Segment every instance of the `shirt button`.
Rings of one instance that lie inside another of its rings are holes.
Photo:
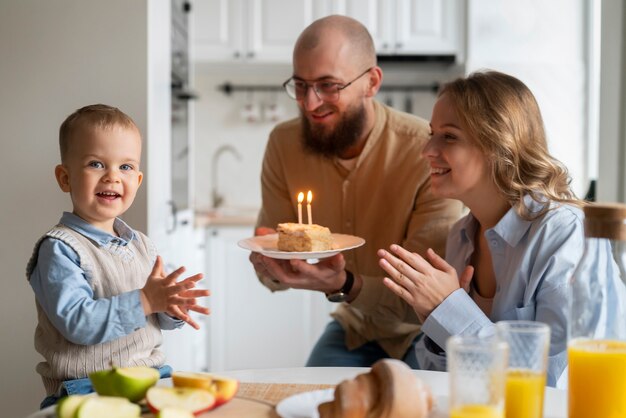
[[[495,240],[491,240],[491,246],[493,247],[497,247],[498,245],[498,241],[494,239]]]
[[[346,227],[350,228],[351,226],[351,222],[349,221],[346,222]]]

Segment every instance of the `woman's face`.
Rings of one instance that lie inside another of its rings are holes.
[[[489,194],[493,189],[493,183],[490,178],[489,167],[487,159],[481,150],[475,145],[475,141],[469,136],[462,126],[450,98],[444,93],[435,104],[431,119],[431,137],[422,151],[422,155],[430,161],[431,169],[431,181],[433,193],[440,197],[451,198],[461,200],[468,206],[485,198],[489,198]]]

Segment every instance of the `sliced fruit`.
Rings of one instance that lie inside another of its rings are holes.
[[[199,388],[208,390],[216,397],[216,406],[226,403],[234,397],[238,389],[239,385],[238,380],[212,374],[208,373],[178,372],[172,373],[172,380],[175,387],[182,387]]]
[[[139,418],[141,414],[141,409],[138,404],[131,403],[128,399],[119,397],[97,396],[89,396],[81,403],[76,412],[75,418]]]
[[[143,399],[148,389],[156,383],[160,377],[158,370],[149,367],[137,366],[136,367],[112,368],[114,369],[95,372],[89,375],[90,379],[95,390],[99,395],[110,396],[119,396],[124,397],[133,402],[137,402]]]
[[[216,403],[215,396],[205,389],[190,388],[151,387],[146,394],[146,399],[148,406],[152,412],[157,413],[166,408],[173,408],[186,410],[196,415],[214,408]]]
[[[238,390],[239,386],[239,380],[222,377],[214,377],[214,382],[216,386],[216,406],[221,405],[231,400],[236,394]]]
[[[58,418],[73,418],[77,410],[86,397],[86,395],[70,395],[60,399],[56,407],[56,414]]]
[[[183,387],[204,389],[214,393],[213,377],[206,373],[183,372],[177,371],[172,373],[172,382],[175,387]]]
[[[194,416],[191,412],[184,409],[174,408],[168,408],[170,407],[162,409],[157,415],[157,418],[194,418]]]

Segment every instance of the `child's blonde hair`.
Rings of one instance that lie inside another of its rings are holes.
[[[543,203],[549,201],[572,204],[580,206],[584,203],[575,197],[569,186],[570,180],[567,170],[561,163],[549,154],[543,122],[539,107],[532,93],[526,85],[518,79],[506,74],[494,71],[474,72],[466,78],[460,78],[444,85],[438,96],[445,94],[450,98],[462,125],[490,162],[492,179],[499,190],[519,215],[526,219],[538,217],[550,209],[550,205],[546,203],[542,211],[530,213],[523,203],[523,197],[528,194],[536,201]]]
[[[65,162],[69,151],[70,143],[74,135],[82,129],[109,129],[115,126],[120,126],[126,128],[139,130],[134,121],[127,115],[118,108],[102,104],[94,104],[80,108],[67,117],[61,125],[59,132],[59,144],[61,157],[61,161]]]

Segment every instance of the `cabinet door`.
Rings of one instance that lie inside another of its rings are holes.
[[[330,305],[320,292],[293,290],[272,293],[259,282],[249,261],[249,252],[238,247],[236,242],[250,236],[253,230],[251,226],[241,227],[231,227],[209,228],[207,240],[207,269],[209,273],[208,281],[212,294],[210,304],[212,310],[208,348],[210,369],[214,371],[256,368],[287,367],[303,366],[314,343],[329,320]]]
[[[395,32],[394,29],[395,23],[390,23],[395,17],[396,0],[336,0],[335,8],[332,13],[342,14],[354,18],[366,26],[373,39],[377,53],[383,54],[392,52]]]
[[[193,4],[191,15],[191,28],[194,59],[200,61],[229,61],[240,58],[245,54],[244,47],[242,8],[242,0],[195,0]]]
[[[457,54],[460,45],[461,15],[459,0],[397,0],[397,17],[394,49],[395,47],[397,53],[406,54]]]
[[[182,278],[199,273],[204,273],[205,279],[197,284],[199,288],[208,288],[207,283],[204,259],[204,234],[199,236],[193,225],[193,215],[191,210],[178,212],[176,227],[171,229],[168,241],[159,246],[159,253],[163,259],[167,274],[183,265],[187,268]],[[186,324],[180,329],[169,331],[163,331],[163,350],[166,355],[166,362],[176,370],[203,371],[208,371],[208,357],[206,347],[207,336],[209,332],[207,326],[209,317],[191,312],[190,314],[199,324],[201,329],[197,330]],[[210,298],[201,298],[198,303],[210,307]]]
[[[262,62],[291,63],[294,44],[302,30],[312,22],[313,16],[313,0],[246,0],[247,25],[244,29],[247,39],[246,59]]]

